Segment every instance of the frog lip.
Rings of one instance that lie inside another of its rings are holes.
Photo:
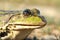
[[[9,24],[11,25],[15,25],[26,26],[41,26],[38,24],[34,25],[36,24]]]
[[[9,23],[9,25],[14,25],[25,26],[42,26],[46,24],[44,23],[40,24],[42,23],[35,24],[31,23],[33,24],[29,23]]]
[[[7,27],[10,25],[10,26],[14,26],[16,28],[12,28],[12,30],[19,31],[21,30],[19,29],[34,29],[37,28],[35,29],[39,28],[43,27],[39,24],[18,24],[20,23],[17,24],[13,23],[9,23]]]

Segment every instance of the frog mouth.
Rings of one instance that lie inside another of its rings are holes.
[[[14,24],[16,25],[27,26],[40,26],[40,25],[28,24]]]
[[[46,24],[41,25],[40,23],[38,24],[32,24],[20,23],[8,23],[6,26],[9,28],[7,29],[11,29],[16,31],[17,29],[19,31],[21,29],[31,29],[40,28],[44,27],[45,26],[42,26]]]
[[[9,23],[9,25],[16,25],[27,26],[41,26],[41,24],[21,24]],[[43,25],[44,25],[44,24],[43,23]]]

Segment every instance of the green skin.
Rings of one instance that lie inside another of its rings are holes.
[[[21,15],[23,16],[19,15],[15,15],[17,16],[12,17],[10,21],[10,23],[15,23],[20,22],[28,24],[38,24],[43,22],[41,18],[37,16],[25,16]]]
[[[37,16],[33,16],[29,15],[30,16],[25,16],[22,14],[23,15],[19,14],[14,14],[16,15],[12,15],[9,19],[10,20],[6,19],[8,20],[7,23],[9,22],[10,23],[21,23],[19,24],[23,23],[30,24],[39,25],[37,24],[41,25],[39,24],[43,25],[46,23],[41,20],[43,19]],[[3,23],[1,22],[0,22],[1,25]]]

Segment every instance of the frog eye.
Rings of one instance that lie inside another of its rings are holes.
[[[27,16],[31,15],[31,13],[30,9],[25,9],[23,12],[24,17],[25,16]]]
[[[40,11],[37,9],[35,8],[31,10],[33,15],[34,15],[37,16],[35,15],[40,16]]]

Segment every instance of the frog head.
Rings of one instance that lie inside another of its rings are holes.
[[[41,26],[46,25],[46,21],[43,21],[46,19],[44,17],[40,15],[40,11],[37,9],[30,9],[32,10],[28,9],[25,9],[22,13],[21,12],[19,16],[19,14],[13,16],[10,21],[10,24],[19,24],[23,26],[24,26],[24,29],[26,25],[27,26],[30,28],[31,27],[34,26],[35,27],[36,26],[40,27]],[[30,26],[30,27],[29,27],[29,26]]]

